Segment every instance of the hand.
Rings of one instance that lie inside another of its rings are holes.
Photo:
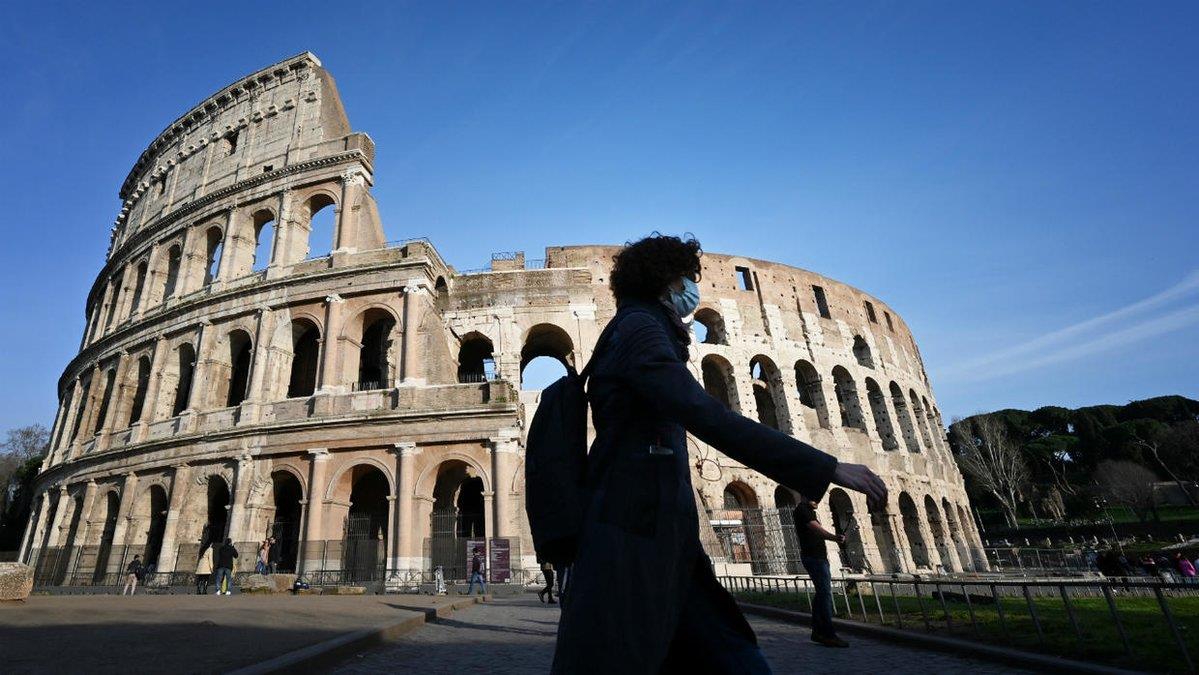
[[[845,463],[838,463],[833,474],[832,483],[848,489],[860,492],[865,494],[871,507],[885,507],[887,500],[887,488],[881,479],[865,465]]]
[[[846,543],[846,537],[844,534],[836,535],[835,540],[838,544],[843,545]]]

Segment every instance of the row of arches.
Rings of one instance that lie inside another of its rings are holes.
[[[716,345],[728,345],[728,334],[723,317],[714,308],[706,307],[696,311],[692,326],[698,343]],[[870,346],[862,335],[854,335],[851,350],[859,366],[875,369],[875,361]]]
[[[865,383],[869,413],[885,450],[899,450],[902,444],[910,452],[921,452],[922,448],[945,452],[946,448],[941,437],[939,415],[925,398],[911,389],[906,394],[893,380],[885,393],[877,381],[867,376]],[[768,356],[756,355],[749,362],[749,375],[758,421],[784,432],[793,433],[785,381],[778,366]],[[809,427],[832,428],[832,419],[820,375],[809,361],[799,360],[794,365],[794,380],[801,413]],[[857,383],[846,368],[837,365],[831,372],[837,419],[841,427],[867,432],[868,426]],[[701,379],[707,392],[734,411],[741,412],[735,370],[728,360],[718,354],[708,354],[701,361]]]
[[[300,204],[286,241],[274,207],[259,207],[247,212],[234,211],[226,223],[209,223],[163,244],[136,262],[114,271],[97,306],[90,312],[91,320],[85,338],[89,342],[97,335],[106,333],[121,322],[136,314],[158,305],[179,294],[192,292],[219,280],[239,278],[265,270],[270,264],[286,264],[329,255],[335,245],[337,201],[334,195],[325,191],[317,191]]]

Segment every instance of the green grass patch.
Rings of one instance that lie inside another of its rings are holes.
[[[959,588],[945,588],[958,599],[947,595],[944,607],[937,598],[924,594],[922,613],[920,600],[914,596],[890,596],[888,586],[880,584],[878,600],[867,590],[859,597],[855,589],[848,593],[853,617],[847,617],[845,598],[839,589],[835,589],[835,603],[838,617],[862,620],[862,605],[869,623],[887,625],[911,630],[926,631],[925,618],[927,614],[932,633],[1015,647],[1065,657],[1143,670],[1185,672],[1186,665],[1155,597],[1115,597],[1117,608],[1132,650],[1131,658],[1125,654],[1123,643],[1104,598],[1071,598],[1079,633],[1075,632],[1061,597],[1032,598],[1041,627],[1040,639],[1027,603],[1023,597],[1001,598],[1002,618],[996,604],[979,601],[990,599],[989,591],[980,589],[971,592],[974,621]],[[1176,623],[1193,659],[1199,658],[1199,597],[1167,598]],[[742,591],[733,595],[747,602],[803,611],[810,610],[806,595],[782,592]],[[879,604],[886,619],[880,623]]]

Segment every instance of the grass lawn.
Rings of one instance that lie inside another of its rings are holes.
[[[1115,596],[1116,604],[1132,650],[1132,657],[1127,656],[1104,598],[1071,598],[1081,637],[1077,637],[1061,598],[1034,598],[1034,606],[1042,628],[1042,637],[1038,640],[1037,631],[1024,598],[1001,598],[1004,619],[1002,624],[995,604],[983,604],[974,599],[987,592],[979,589],[971,592],[975,622],[971,624],[970,609],[957,592],[958,602],[946,597],[946,608],[935,598],[925,595],[924,604],[933,633],[1005,645],[1067,657],[1142,670],[1185,672],[1186,666],[1155,598]],[[1199,596],[1167,599],[1193,660],[1199,658]],[[895,606],[898,601],[903,628],[924,631],[925,627],[919,600],[913,596],[900,596],[893,601],[885,585],[878,585],[880,601],[888,626],[897,627]],[[735,592],[736,597],[748,602],[804,611],[809,611],[806,595],[780,592]],[[862,620],[861,605],[864,601],[869,622],[880,623],[876,599],[867,592],[860,600],[852,589],[849,596],[854,619]],[[846,619],[844,598],[836,588],[837,616]],[[951,621],[947,627],[945,608]]]

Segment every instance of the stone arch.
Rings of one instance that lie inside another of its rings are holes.
[[[701,360],[701,373],[704,387],[708,394],[722,403],[731,410],[735,412],[740,412],[737,388],[732,366],[724,357],[714,354],[708,354]]]
[[[483,474],[478,471],[474,463],[455,458],[442,461],[430,468],[433,478],[430,495],[432,502],[429,518],[429,551],[432,565],[444,567],[451,578],[462,578],[466,576],[465,564],[467,540],[490,536],[486,526],[487,519],[485,494],[489,491]]]
[[[853,341],[852,349],[855,359],[860,366],[868,368],[874,368],[874,363],[870,347],[864,338],[860,335],[855,335]]]
[[[705,344],[724,345],[729,344],[724,319],[718,311],[711,307],[703,307],[695,312],[693,327],[698,342]]]
[[[203,285],[207,286],[218,278],[221,261],[224,254],[223,249],[224,229],[218,225],[213,224],[204,230],[204,254]]]
[[[447,310],[449,306],[449,292],[448,283],[445,277],[439,275],[435,281],[433,289],[433,294],[436,306],[438,310],[443,312]]]
[[[552,359],[560,363],[563,370],[574,368],[575,354],[575,347],[569,333],[561,327],[551,323],[542,323],[533,326],[526,333],[522,343],[520,367],[522,389],[538,384],[541,380],[552,381],[554,376],[559,374],[559,369],[543,359]],[[538,382],[534,382],[534,378],[526,378],[525,370],[538,359],[542,359],[535,364]]]
[[[950,551],[949,542],[941,515],[941,511],[936,502],[931,495],[924,495],[924,508],[935,547],[938,552],[941,563],[945,570],[951,572],[960,571],[954,568],[953,561]]]
[[[183,256],[182,246],[177,242],[169,246],[166,254],[165,269],[163,274],[163,278],[160,302],[164,302],[175,294],[178,287],[181,271]]]
[[[95,509],[102,514],[102,519],[96,522],[100,529],[100,533],[96,555],[92,565],[92,582],[98,584],[104,582],[108,572],[116,528],[119,516],[120,504],[119,492],[114,488],[97,497],[97,503]]]
[[[306,397],[312,395],[315,391],[320,364],[321,331],[316,322],[307,317],[292,318],[290,326],[291,330],[289,376],[286,397],[291,398]]]
[[[205,512],[206,516],[200,536],[201,542],[201,551],[205,546],[221,542],[227,535],[229,528],[229,517],[232,505],[231,492],[229,483],[221,474],[211,474],[206,476],[204,482],[206,489],[204,496],[206,505]]]
[[[270,207],[262,207],[255,210],[250,217],[253,239],[252,259],[248,271],[255,272],[264,270],[274,262],[277,234],[278,230],[276,213]]]
[[[759,422],[785,433],[790,433],[790,420],[784,391],[785,387],[779,369],[771,359],[763,355],[757,355],[750,360],[750,372]]]
[[[831,428],[827,404],[821,384],[821,379],[816,369],[810,362],[801,359],[796,361],[794,368],[798,391],[806,423],[809,428]]]
[[[959,559],[964,570],[972,568],[972,560],[969,548],[967,544],[968,536],[960,524],[954,507],[946,498],[942,497],[942,505],[949,534],[957,551]]]
[[[926,423],[929,429],[930,434],[931,446],[932,450],[944,450],[944,430],[940,425],[932,407],[925,396],[920,397],[925,417]]]
[[[270,474],[272,495],[269,503],[273,506],[272,518],[269,528],[270,535],[276,539],[275,546],[279,547],[279,571],[294,572],[297,568],[298,555],[303,508],[301,503],[306,493],[303,479],[299,471],[289,465],[276,465]]]
[[[88,409],[88,402],[92,392],[93,382],[93,378],[90,373],[81,378],[79,392],[79,403],[76,407],[76,413],[72,425],[72,429],[68,442],[76,440],[83,429],[84,418]]]
[[[883,573],[903,572],[903,557],[900,552],[892,525],[891,518],[887,505],[868,505],[872,529],[879,556],[883,565]]]
[[[912,409],[912,414],[915,419],[915,426],[919,430],[923,443],[923,447],[928,448],[930,452],[936,450],[932,443],[930,431],[927,424],[927,420],[924,414],[924,410],[920,403],[920,400],[914,389],[910,389],[909,393]]]
[[[919,512],[915,503],[907,492],[900,492],[898,499],[899,507],[904,530],[913,561],[917,568],[931,568],[930,559],[920,524]]]
[[[482,479],[484,491],[492,491],[490,476],[482,464],[475,458],[465,453],[453,450],[437,455],[440,461],[436,464],[429,465],[418,474],[411,497],[429,500],[433,499],[436,478],[440,467],[448,461],[457,461],[468,466],[472,476],[476,476]]]
[[[239,405],[247,398],[250,381],[250,372],[254,347],[253,340],[249,332],[241,328],[234,328],[225,335],[223,342],[223,349],[219,346],[213,350],[216,356],[209,364],[209,381],[215,383],[212,393],[214,404],[225,407],[234,407]]]
[[[865,420],[860,407],[860,401],[855,381],[843,366],[835,366],[832,371],[835,393],[839,406],[841,426],[845,428],[854,428],[862,431],[866,430]]]
[[[888,451],[897,450],[899,446],[886,405],[886,398],[877,382],[868,376],[865,380],[867,391],[867,397],[874,422],[884,449]]]
[[[794,509],[797,505],[797,499],[795,493],[788,488],[782,485],[778,485],[775,490],[774,497],[775,507],[779,509]]]
[[[129,306],[129,316],[136,315],[139,311],[144,293],[149,269],[149,259],[144,259],[136,265],[135,280],[133,294]]]
[[[108,303],[104,323],[105,332],[113,326],[118,316],[118,306],[120,302],[122,283],[125,270],[123,268],[115,271],[109,281],[108,296]]]
[[[741,480],[734,480],[726,484],[722,492],[723,517],[719,520],[727,522],[730,526],[717,528],[717,533],[728,558],[734,562],[749,563],[754,574],[767,573],[769,562],[766,558],[765,527],[759,500],[753,488]]]
[[[856,572],[866,571],[867,567],[864,546],[859,525],[852,501],[846,492],[840,488],[832,488],[828,494],[828,502],[835,534],[846,536],[846,543],[840,545],[842,566]]]
[[[141,487],[139,496],[134,500],[131,515],[131,531],[128,536],[132,547],[126,556],[130,558],[132,553],[140,553],[144,564],[158,566],[161,556],[167,513],[169,506],[168,493],[162,482],[157,481]],[[173,552],[167,551],[168,557]]]
[[[143,420],[145,399],[151,375],[152,362],[148,355],[143,355],[138,359],[136,368],[130,369],[133,377],[133,386],[131,399],[129,405],[125,426],[131,426]]]
[[[973,522],[968,514],[968,510],[959,503],[956,507],[958,511],[961,530],[969,546],[970,552],[974,567],[976,571],[984,571],[987,565],[985,553],[981,548],[977,540],[973,534]]]
[[[188,342],[183,342],[175,350],[174,358],[168,368],[174,367],[174,393],[170,416],[177,416],[189,407],[196,359],[195,348]]]
[[[359,466],[368,466],[380,471],[387,480],[389,493],[395,495],[395,483],[394,478],[388,466],[377,458],[367,456],[350,459],[337,471],[324,489],[324,497],[326,501],[337,500],[338,495],[344,496],[348,495],[355,477],[352,472]]]
[[[376,302],[362,309],[346,327],[344,331],[349,347],[346,357],[347,372],[354,373],[355,380],[353,386],[354,390],[369,390],[390,388],[396,379],[400,354],[401,330],[397,315],[391,307]]]
[[[488,337],[476,331],[472,331],[461,338],[457,359],[458,363],[457,378],[458,383],[470,383],[487,381],[494,378],[496,372],[493,343]]]
[[[304,242],[302,259],[313,259],[327,256],[338,247],[337,215],[340,210],[339,202],[335,195],[323,189],[319,189],[308,196],[302,204],[299,215],[301,220]],[[328,213],[330,217],[322,217],[322,213]]]
[[[901,389],[897,383],[892,381],[889,386],[892,403],[899,421],[904,442],[909,452],[919,453],[921,450],[914,426],[908,408],[907,402]]]
[[[117,369],[115,364],[107,369],[104,376],[104,388],[98,401],[98,409],[94,421],[92,433],[98,433],[103,429],[113,406],[113,399],[116,381]]]

